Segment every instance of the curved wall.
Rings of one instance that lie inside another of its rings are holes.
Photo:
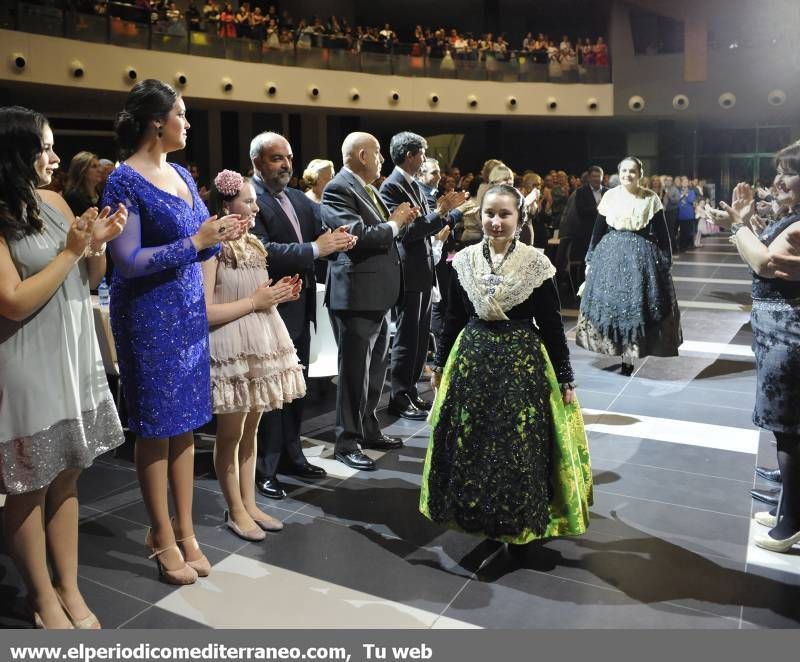
[[[356,114],[363,111],[413,112],[440,115],[511,117],[613,117],[613,85],[567,84],[516,82],[512,83],[390,76],[253,63],[128,48],[4,30],[0,30],[0,56],[4,61],[0,69],[0,80],[98,90],[124,92],[132,85],[126,73],[129,67],[135,69],[139,80],[152,77],[174,83],[179,72],[185,75],[187,82],[182,91],[187,97],[233,103],[252,103],[274,108],[313,107]],[[14,65],[14,54],[22,54],[27,63],[21,72]],[[78,79],[72,73],[77,60],[85,73]],[[276,87],[276,93],[270,97],[267,92],[268,84]],[[351,100],[353,89],[358,91],[358,101]],[[430,102],[433,94],[438,95],[438,104]],[[313,96],[309,90],[318,88],[318,96]],[[509,103],[510,97],[516,98],[516,106]],[[224,89],[225,83],[232,84],[229,92]]]

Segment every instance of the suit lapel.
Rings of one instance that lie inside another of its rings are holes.
[[[371,210],[376,217],[376,222],[379,223],[384,222],[383,217],[378,209],[377,211],[375,204],[358,181],[347,171],[343,169],[340,173],[347,183],[349,188],[354,194],[358,198]],[[376,194],[379,200],[380,198],[379,194]]]

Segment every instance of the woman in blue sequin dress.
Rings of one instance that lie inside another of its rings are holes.
[[[126,159],[108,178],[102,204],[125,204],[130,217],[124,233],[110,245],[115,267],[111,288],[111,321],[131,430],[137,434],[136,465],[144,502],[153,525],[145,540],[165,581],[178,584],[191,583],[211,570],[208,562],[197,545],[192,522],[193,458],[193,430],[211,419],[208,331],[200,263],[218,253],[220,241],[239,237],[245,224],[238,217],[210,218],[188,171],[166,161],[167,153],[185,148],[187,124],[184,103],[171,87],[157,80],[144,80],[133,87],[116,124],[117,140]],[[175,507],[175,521],[170,520],[167,498],[168,475]]]
[[[773,256],[793,251],[787,235],[800,229],[800,141],[783,149],[776,156],[777,173],[774,181],[775,201],[782,208],[775,220],[764,228],[754,212],[754,197],[749,184],[739,184],[734,189],[733,208],[722,204],[728,213],[711,210],[713,221],[726,228],[731,227],[731,239],[743,260],[750,266],[753,280],[751,322],[757,381],[753,422],[758,426],[773,433],[777,443],[777,456],[782,485],[781,515],[775,510],[754,513],[754,518],[759,524],[771,528],[768,532],[756,534],[752,540],[757,546],[776,552],[787,552],[800,541],[800,409],[797,404],[800,393],[800,282],[782,279],[772,260]]]

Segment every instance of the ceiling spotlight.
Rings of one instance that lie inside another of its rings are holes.
[[[645,107],[645,102],[644,98],[638,95],[634,95],[628,99],[628,106],[631,111],[636,112],[641,112]]]

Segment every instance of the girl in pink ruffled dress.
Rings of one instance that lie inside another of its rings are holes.
[[[298,298],[301,284],[297,276],[272,284],[266,268],[267,251],[256,237],[247,232],[238,240],[223,242],[219,255],[203,263],[205,295],[210,332],[212,403],[218,421],[214,457],[216,474],[228,506],[225,515],[226,525],[237,535],[249,541],[264,540],[266,531],[280,531],[282,523],[261,511],[255,501],[256,432],[262,412],[282,407],[286,403],[305,395],[305,383],[294,345],[276,307],[280,303]],[[255,191],[250,181],[234,171],[224,170],[215,177],[213,194],[218,214],[238,214],[253,221],[258,210]]]

